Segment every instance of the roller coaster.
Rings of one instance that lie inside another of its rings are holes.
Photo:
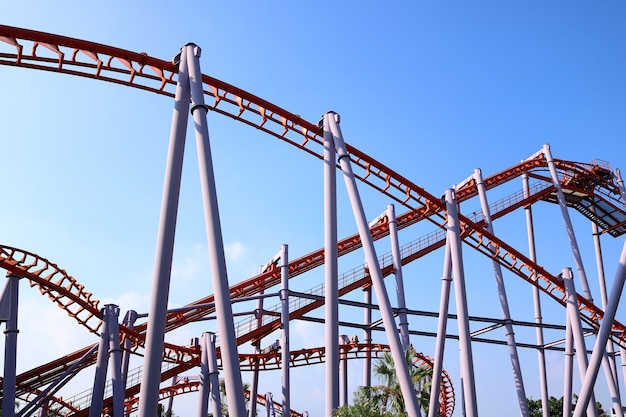
[[[309,121],[248,92],[202,73],[194,75],[193,59],[199,58],[196,45],[186,45],[172,62],[97,43],[0,24],[0,65],[52,72],[112,83],[175,99],[175,111],[182,102],[198,122],[208,110],[242,123],[312,156],[343,175],[375,190],[404,212],[397,215],[389,209],[356,234],[333,241],[313,252],[288,261],[285,253],[269,262],[257,275],[189,303],[185,308],[159,312],[158,306],[142,317],[128,313],[123,321],[109,319],[106,308],[87,287],[50,260],[24,249],[0,244],[0,267],[7,271],[7,282],[0,304],[0,320],[6,323],[5,368],[2,383],[3,414],[7,417],[32,415],[87,416],[111,415],[123,408],[123,414],[153,415],[158,401],[193,392],[206,396],[216,386],[215,372],[209,372],[211,351],[226,383],[239,379],[243,370],[255,373],[278,368],[288,373],[290,368],[326,363],[327,409],[338,406],[340,374],[339,365],[345,359],[364,361],[369,369],[372,359],[408,349],[408,334],[436,338],[436,352],[415,352],[414,366],[431,368],[433,376],[429,416],[452,416],[456,409],[469,416],[478,415],[471,347],[479,342],[508,346],[521,415],[529,415],[516,348],[534,349],[538,352],[542,397],[547,404],[544,352],[551,350],[565,353],[570,365],[564,377],[571,390],[574,349],[582,378],[581,403],[592,404],[599,368],[603,365],[616,414],[622,415],[617,358],[626,364],[626,327],[615,318],[626,273],[622,255],[611,292],[606,289],[602,268],[598,272],[602,290],[601,303],[593,301],[571,223],[570,212],[591,221],[595,246],[600,247],[600,238],[621,239],[626,229],[626,191],[619,171],[603,161],[576,162],[554,158],[548,145],[518,164],[485,178],[479,169],[440,198],[343,140],[338,115],[328,112],[320,123]],[[16,375],[17,331],[12,325],[18,312],[10,308],[19,280],[26,281],[101,341]],[[440,308],[438,312],[419,311],[400,291],[398,305],[392,307],[380,279],[393,276],[401,288],[401,268],[445,250]],[[583,293],[576,293],[573,270],[550,271],[541,265],[535,252],[532,207],[547,202],[560,207]],[[461,244],[493,264],[503,318],[468,316]],[[540,309],[533,322],[511,316],[502,275],[521,282],[534,292],[536,314],[540,296],[563,309],[565,322],[552,325],[541,321]],[[65,382],[82,372],[107,363],[106,345],[111,342],[110,354],[124,383],[122,389],[103,390],[103,375],[96,375],[93,389],[84,399],[61,397],[55,394]],[[342,274],[327,272],[325,282],[306,292],[290,291],[288,282],[330,265],[342,256],[361,250],[366,252],[366,263]],[[293,350],[284,345],[290,321],[305,320],[325,323],[327,346]],[[184,347],[163,341],[163,334],[214,316],[220,322],[213,348],[196,340]],[[514,212],[526,214],[529,249],[515,247],[494,231],[493,220],[508,218]],[[365,332],[364,340],[342,340],[336,332],[341,318],[332,316],[341,302],[369,312],[369,323],[340,322]],[[418,226],[429,226],[434,230],[383,255],[370,254],[373,243],[389,238],[393,249],[398,230],[409,230]],[[268,293],[281,297],[281,304],[270,308],[259,305],[248,318],[235,323],[229,305],[242,301],[262,300]],[[459,340],[462,376],[456,381],[444,368],[446,339]],[[260,405],[284,415],[305,415],[290,408],[289,397],[279,402],[258,394],[256,385],[247,395]],[[408,326],[407,314],[438,319],[437,332]],[[485,193],[509,187],[515,179],[522,182],[517,191],[489,204]],[[528,344],[515,340],[513,328],[530,327],[537,331],[537,341]],[[130,356],[145,357],[142,380],[124,365]],[[260,341],[281,330],[283,341],[273,349],[260,350]],[[543,341],[543,329],[555,329],[563,336],[552,342]],[[367,294],[365,303],[350,301],[344,297],[360,289]],[[388,339],[383,344],[372,341],[372,331],[384,331]],[[482,336],[497,329],[506,329],[505,337],[488,339]],[[456,314],[449,313],[450,286],[454,285]],[[257,346],[254,354],[236,351],[245,342]],[[326,319],[315,319],[310,313],[326,308]],[[413,409],[404,389],[408,415],[421,415]],[[447,328],[448,321],[458,322],[458,336]],[[27,404],[20,412],[12,409],[16,399]],[[371,321],[371,310],[380,310],[383,319]],[[463,208],[473,203],[481,207],[465,215]],[[241,409],[231,408],[229,400],[229,415],[243,416]],[[358,218],[359,195],[351,202]],[[470,323],[487,326],[470,333]],[[194,82],[200,88],[202,99],[192,90]],[[596,341],[592,350],[585,345],[590,338]],[[376,291],[377,305],[371,302],[371,291]],[[604,264],[598,249],[597,265]],[[578,416],[587,407],[577,407]]]

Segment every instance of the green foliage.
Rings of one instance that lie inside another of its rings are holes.
[[[562,397],[558,399],[552,396],[549,398],[548,407],[550,417],[563,417],[563,412],[564,398]],[[542,401],[540,400],[527,399],[530,417],[543,417],[542,406]],[[599,417],[609,417],[609,414],[603,410],[602,404],[596,401],[596,407]],[[575,409],[578,398],[575,394],[574,396],[571,409]]]
[[[353,405],[340,407],[333,412],[333,417],[402,417],[407,416],[404,399],[396,373],[394,360],[391,354],[387,353],[374,365],[374,373],[382,384],[369,387],[361,387],[355,392]],[[428,413],[429,397],[432,378],[432,369],[424,366],[415,366],[416,354],[412,348],[407,350],[405,359],[409,367],[409,372],[419,404],[426,414]]]

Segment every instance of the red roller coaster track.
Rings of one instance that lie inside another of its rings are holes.
[[[0,40],[15,50],[8,53],[0,51],[0,64],[61,73],[115,83],[171,97],[175,94],[177,68],[173,63],[138,53],[82,40],[24,29],[0,25]],[[210,110],[256,128],[318,158],[323,158],[322,139],[317,125],[245,91],[209,76],[203,75],[204,90]],[[100,326],[99,303],[84,286],[53,263],[33,253],[6,246],[0,246],[0,267],[22,276],[90,331],[97,334]],[[597,223],[604,233],[620,237],[626,230],[626,214],[617,186],[606,165],[574,162],[556,159],[555,163],[569,205]],[[355,175],[364,183],[408,209],[397,218],[399,229],[427,220],[442,230],[446,228],[445,208],[441,200],[378,161],[347,144]],[[534,286],[559,303],[565,305],[565,290],[560,279],[485,229],[480,219],[472,219],[460,214],[463,242]],[[525,174],[543,184],[528,195],[502,205],[493,214],[494,218],[539,201],[555,201],[555,190],[542,154],[485,179],[488,190]],[[17,376],[18,387],[30,392],[50,381],[71,363],[88,351],[89,347]],[[232,286],[230,290],[232,298],[254,295],[281,282],[278,269],[270,268],[265,272]],[[199,306],[185,312],[168,315],[167,331],[201,319],[214,311],[205,305],[214,299],[210,295],[190,304]],[[177,372],[195,366],[197,353],[194,349],[171,345],[166,345],[165,359],[178,364]],[[289,263],[290,276],[294,277],[323,264],[323,248]],[[577,296],[582,318],[591,328],[598,329],[603,317],[603,311],[584,297]],[[434,238],[404,256],[402,262],[406,264],[445,244],[443,238]],[[250,332],[238,335],[238,343],[257,339],[276,330],[281,323],[276,319]],[[132,339],[135,352],[144,345],[146,327],[145,322],[134,329],[121,328],[123,337]],[[340,257],[361,247],[360,239],[355,235],[341,240],[338,245]],[[626,349],[626,326],[614,320],[612,339]],[[367,285],[370,279],[365,270],[360,277],[341,288],[342,294]],[[471,181],[457,192],[458,200],[463,201],[477,195],[476,184]],[[374,239],[380,239],[389,233],[384,219],[370,229]],[[585,201],[601,202],[610,209],[595,214],[586,209]],[[323,301],[316,301],[290,313],[296,318],[322,305]],[[388,262],[383,274],[388,275],[393,272]],[[444,414],[451,415],[452,409],[448,408]],[[453,400],[446,405],[453,408]]]

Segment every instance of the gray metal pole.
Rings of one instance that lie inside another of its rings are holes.
[[[210,386],[211,386],[209,370],[209,336],[207,333],[203,333],[200,338],[200,349],[201,347],[200,364],[199,384],[198,393],[198,417],[206,417],[208,414],[209,392]]]
[[[325,276],[325,354],[326,358],[325,373],[325,417],[330,417],[334,409],[339,408],[339,341],[338,318],[338,273],[337,224],[337,210],[335,152],[333,136],[326,122],[327,115],[324,115],[323,124],[324,168],[324,254]]]
[[[364,308],[364,324],[367,326],[364,330],[364,338],[363,343],[372,345],[372,332],[371,328],[372,318],[372,310],[370,306],[372,302],[372,289],[371,285],[368,285],[363,288],[364,296],[364,302],[366,306]],[[363,384],[366,387],[371,387],[372,378],[371,357],[371,345],[366,352],[364,363]]]
[[[603,360],[603,365],[604,371],[612,398],[612,407],[615,411],[616,417],[624,417],[622,409],[619,387],[617,367],[615,359],[615,349],[612,340],[608,338]],[[594,244],[599,284],[603,311],[607,310],[607,296],[605,275],[599,229],[597,223],[592,221],[592,233]],[[596,212],[593,206],[591,208],[592,212]]]
[[[125,388],[122,370],[122,351],[120,341],[119,322],[118,324],[120,310],[118,306],[113,304],[107,304],[105,307],[108,333],[107,337],[109,342],[109,350],[108,350],[113,392],[113,414],[121,417],[124,413]]]
[[[452,267],[451,262],[451,255],[450,242],[455,237],[451,236],[452,231],[448,230],[447,232],[442,279],[442,284],[439,314],[435,353],[429,405],[429,417],[438,417],[440,405],[439,400],[440,395],[441,375],[443,369],[443,365],[447,327],[450,293],[450,288],[452,279],[451,272]]]
[[[259,364],[257,363],[254,365],[250,387],[249,417],[257,417],[257,398],[258,390],[259,368]],[[257,320],[257,328],[262,327],[263,315],[263,297],[259,297],[257,300],[257,306],[255,312],[255,317]],[[254,354],[259,354],[261,350],[261,337],[259,339],[253,342],[254,350]],[[264,288],[261,288],[260,294],[264,294]],[[260,273],[264,272],[262,269]]]
[[[624,285],[626,278],[626,243],[623,248],[607,305],[599,331],[597,335],[595,344],[587,371],[584,377],[579,398],[579,402],[584,408],[588,404],[595,409],[595,400],[593,400],[593,390],[601,362],[604,358],[605,348],[610,335]],[[580,410],[575,410],[574,417],[581,417]]]
[[[92,397],[89,412],[89,417],[100,417],[102,413],[104,394],[106,379],[106,372],[109,358],[108,353],[109,342],[108,338],[109,334],[109,323],[106,316],[108,313],[106,308],[101,309],[102,319],[102,328],[99,343],[94,380],[92,391]]]
[[[587,350],[585,344],[584,336],[577,299],[577,295],[573,278],[572,270],[569,268],[564,268],[561,275],[564,283],[567,299],[567,303],[566,307],[573,335],[574,342],[576,349],[576,354],[579,370],[580,380],[584,381],[588,366]],[[587,416],[593,417],[597,417],[597,411],[595,405],[595,397],[592,402],[587,408]],[[580,409],[586,407],[577,407]]]
[[[122,356],[122,367],[121,369],[123,381],[122,386],[125,387],[127,386],[127,382],[128,376],[132,342],[130,338],[126,337],[124,341],[124,350]],[[134,324],[137,318],[137,312],[133,310],[130,310],[126,312],[123,320],[123,324],[129,329],[134,329]],[[128,415],[130,412],[130,408],[129,411],[124,414]]]
[[[569,311],[566,314],[566,328],[564,360],[564,377],[563,416],[572,416],[573,383],[573,371],[574,349],[574,345],[571,321],[569,318]]]
[[[282,322],[281,355],[282,369],[282,416],[290,417],[290,356],[289,333],[290,322],[289,315],[289,271],[288,246],[284,243],[281,247],[281,304],[282,310],[281,314]]]
[[[324,123],[325,131],[328,129],[331,133],[335,144],[339,163],[341,167],[352,207],[355,220],[359,233],[373,285],[379,305],[381,315],[390,347],[392,357],[395,364],[397,377],[405,403],[406,411],[409,417],[421,416],[414,387],[409,374],[407,361],[400,341],[393,312],[385,286],[365,214],[363,208],[349,158],[339,125],[339,115],[333,112],[325,113]]]
[[[546,365],[544,345],[544,338],[542,324],[542,316],[540,292],[538,287],[532,285],[535,322],[538,325],[535,327],[536,333],[539,372],[540,388],[542,404],[542,413],[543,417],[550,417],[548,387]],[[537,261],[535,244],[534,229],[532,211],[532,205],[526,205],[525,210],[529,250],[529,256],[533,263]],[[529,197],[530,193],[529,178],[525,172],[522,177],[523,182],[524,198]]]
[[[558,176],[552,155],[548,144],[543,145],[543,152],[546,158],[553,183],[557,192],[558,201],[562,214],[570,244],[573,253],[576,266],[582,286],[583,293],[588,300],[593,301],[593,300],[588,282],[579,248],[569,214],[561,185]]]
[[[463,381],[463,395],[466,413],[466,417],[477,417],[478,415],[471,343],[471,337],[469,329],[469,318],[467,304],[461,244],[460,227],[456,197],[454,189],[447,189],[445,195],[446,208],[448,213],[447,218],[448,228],[452,233],[447,234],[450,241],[451,258],[453,273],[453,279],[455,291],[456,306],[458,318],[459,339],[461,362],[461,373]]]
[[[399,324],[402,346],[405,351],[410,347],[409,326],[407,317],[406,308],[405,293],[403,281],[401,257],[396,217],[394,207],[391,203],[387,208],[386,213],[388,219],[389,227],[390,239],[396,284],[396,290],[399,313]]]
[[[166,411],[166,415],[171,417],[173,414],[172,415],[173,409],[174,395],[172,395],[168,400],[167,410]],[[178,381],[178,375],[174,375],[171,381],[171,385],[174,386]]]
[[[183,159],[190,98],[189,79],[185,54],[181,53],[178,78],[172,122],[159,225],[151,299],[146,334],[146,344],[138,413],[138,417],[155,417],[158,412],[158,401],[161,376],[161,368],[164,346],[165,325],[166,321],[174,242]]]
[[[208,356],[207,358],[209,375],[210,389],[210,398],[212,403],[213,413],[213,417],[222,417],[221,402],[219,382],[219,371],[217,363],[216,346],[216,335],[213,333],[205,333]]]
[[[200,48],[195,45],[191,44],[185,47],[188,59],[191,97],[193,104],[191,111],[194,119],[200,176],[203,200],[205,222],[216,310],[221,357],[223,366],[226,391],[229,395],[228,408],[230,417],[242,417],[246,416],[245,404],[236,337],[224,251],[211,153],[208,128],[206,115],[208,110],[204,103],[204,97],[202,79],[199,62]]]
[[[493,260],[493,268],[506,331],[506,339],[513,372],[513,378],[515,387],[517,394],[520,411],[522,416],[526,417],[530,416],[527,400],[517,347],[507,296],[501,265],[497,262]],[[485,223],[485,229],[490,232],[495,234],[493,228],[488,201],[486,194],[486,190],[481,171],[480,169],[475,169],[473,176],[476,183]],[[495,251],[494,245],[490,245],[490,250]]]
[[[343,349],[341,350],[340,367],[340,405],[344,406],[348,404],[348,369],[347,356]]]
[[[19,276],[10,272],[7,275],[7,280],[3,294],[3,302],[7,315],[1,319],[6,319],[5,336],[5,346],[3,384],[2,416],[15,417],[16,385],[17,338],[19,333],[18,326]]]

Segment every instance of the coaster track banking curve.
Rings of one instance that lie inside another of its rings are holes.
[[[173,63],[150,57],[144,53],[136,53],[100,44],[34,31],[0,25],[0,40],[14,48],[16,53],[0,53],[0,64],[57,72],[107,81],[173,97],[177,70]],[[211,110],[257,128],[294,146],[318,158],[322,158],[322,142],[317,126],[264,100],[204,74],[205,93],[213,102]],[[98,303],[84,287],[53,264],[35,255],[12,248],[2,247],[0,266],[27,278],[80,323],[96,334],[100,325]],[[398,217],[399,229],[425,219],[445,230],[445,211],[441,201],[389,168],[351,146],[347,145],[354,171],[358,179],[411,210]],[[565,303],[565,292],[560,280],[467,217],[460,215],[463,228],[462,237],[464,242],[542,290],[546,294],[561,304]],[[595,166],[560,160],[555,160],[557,168],[569,178],[583,178],[585,185],[580,191],[609,202],[617,210],[623,211],[615,184],[605,175],[599,175]],[[548,168],[545,159],[536,156],[486,180],[487,189],[493,188],[526,172],[536,177],[536,172]],[[254,294],[279,282],[278,272],[271,270],[231,287],[231,296],[238,297]],[[290,263],[290,275],[294,276],[323,264],[323,249]],[[597,329],[603,317],[603,311],[579,295],[578,301],[583,321]],[[199,319],[210,313],[210,309],[198,308],[184,314],[172,314],[168,316],[168,330]],[[123,328],[124,337],[132,337],[136,349],[144,343],[145,323],[132,330]],[[188,362],[193,353],[174,346],[166,346],[172,351],[165,356],[178,363]],[[358,236],[352,236],[338,243],[341,255],[361,247]],[[613,339],[622,346],[626,346],[626,328],[616,320],[613,324]],[[475,185],[469,184],[457,192],[460,201],[476,195]],[[374,239],[388,235],[387,223],[383,222],[371,228]],[[247,336],[248,340],[263,336],[264,332]],[[193,304],[210,303],[210,296]],[[31,51],[25,51],[24,44],[31,46]],[[614,225],[613,230],[624,225]]]

